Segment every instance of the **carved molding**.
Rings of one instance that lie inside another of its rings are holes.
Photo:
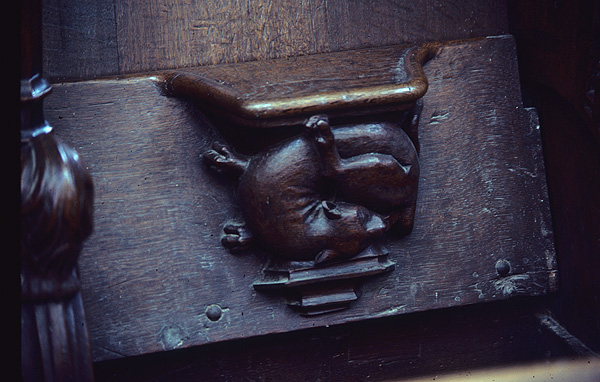
[[[202,105],[203,109],[211,113],[219,113],[240,125],[262,127],[277,127],[299,125],[312,115],[327,114],[330,118],[338,116],[360,116],[410,108],[427,92],[428,82],[422,66],[437,54],[443,45],[436,43],[426,43],[407,48],[396,56],[392,67],[382,66],[379,73],[366,80],[361,77],[367,69],[374,71],[378,63],[362,61],[360,56],[332,61],[332,67],[325,69],[323,63],[319,63],[318,55],[311,57],[299,67],[293,59],[279,61],[277,66],[265,72],[258,64],[239,78],[229,78],[228,69],[233,65],[216,66],[200,70],[188,69],[161,73],[158,79],[159,86],[165,95],[189,99]],[[332,54],[348,55],[348,51]],[[277,84],[278,79],[286,85]]]

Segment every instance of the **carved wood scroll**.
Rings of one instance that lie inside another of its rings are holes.
[[[301,125],[305,130],[261,150],[242,144],[241,150],[254,151],[253,155],[242,155],[229,144],[217,142],[203,155],[207,164],[219,173],[227,173],[236,178],[238,197],[244,222],[226,222],[221,243],[236,254],[255,244],[268,251],[273,259],[264,269],[264,278],[253,285],[258,291],[281,290],[287,292],[289,304],[308,316],[345,308],[359,297],[354,289],[354,280],[394,270],[394,265],[380,241],[390,230],[398,238],[411,232],[414,223],[419,177],[418,142],[418,124],[427,82],[422,65],[435,54],[437,44],[424,45],[398,51],[394,67],[382,68],[381,79],[365,81],[364,65],[377,65],[361,57],[330,64],[337,74],[318,72],[307,62],[297,63],[289,62],[262,72],[264,83],[254,73],[240,73],[233,81],[253,80],[241,86],[243,93],[233,83],[186,71],[167,73],[161,80],[165,94],[192,99],[211,115],[222,115],[224,119],[216,118],[217,129],[222,124],[261,128],[285,128]],[[273,77],[277,77],[278,88],[268,89]]]

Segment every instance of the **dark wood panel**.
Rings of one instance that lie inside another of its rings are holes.
[[[511,32],[516,36],[520,62],[520,68],[526,85],[532,83],[542,84],[553,89],[566,99],[577,112],[587,118],[585,107],[589,98],[588,92],[594,88],[593,77],[597,76],[600,57],[600,27],[599,20],[600,4],[593,0],[577,0],[566,2],[524,2],[511,0],[507,2],[510,12]],[[593,133],[600,143],[600,129],[597,120],[592,128]]]
[[[541,330],[534,314],[544,309],[545,299],[528,298],[391,317],[324,328],[307,329],[295,332],[241,340],[122,359],[99,362],[95,364],[96,381],[185,381],[190,380],[225,381],[242,379],[256,381],[278,380],[295,381],[337,380],[350,381],[387,381],[432,374],[445,374],[455,371],[469,374],[481,368],[511,365],[578,357],[577,353],[565,347],[561,340]]]
[[[388,0],[375,2],[361,0],[345,1],[306,0],[302,1],[282,0],[264,2],[253,0],[213,0],[200,2],[183,0],[169,2],[121,0],[117,1],[85,2],[53,0],[44,4],[45,66],[50,80],[87,79],[102,76],[133,73],[192,66],[240,62],[395,44],[410,43],[428,40],[446,40],[502,34],[507,32],[505,1],[444,1],[430,0],[417,2]]]
[[[308,319],[291,312],[280,297],[255,292],[251,284],[259,279],[266,257],[258,249],[243,256],[232,256],[218,243],[223,223],[238,214],[233,185],[207,171],[199,157],[219,134],[191,103],[162,96],[151,77],[58,84],[46,103],[46,114],[60,137],[73,144],[87,162],[96,186],[95,230],[81,258],[81,275],[94,357],[101,360],[279,332],[500,299],[518,295],[536,295],[555,290],[555,260],[537,125],[529,120],[533,115],[522,107],[516,73],[515,51],[512,38],[500,36],[448,46],[425,68],[431,83],[424,100],[421,130],[421,181],[415,229],[407,238],[387,242],[397,268],[392,273],[363,283],[361,299],[345,311]],[[503,258],[513,266],[509,276],[499,277],[494,264]],[[209,320],[205,309],[217,303],[223,311],[218,321]],[[498,90],[492,93],[486,90],[491,86]]]
[[[600,279],[595,275],[600,267],[600,167],[600,126],[593,103],[600,99],[597,87],[594,95],[594,75],[598,79],[600,51],[600,2],[591,0],[575,0],[567,2],[531,2],[509,1],[511,32],[515,35],[519,57],[520,71],[527,102],[539,109],[556,243],[557,256],[560,269],[560,296],[552,306],[560,321],[565,327],[596,351],[600,351]]]
[[[42,26],[43,40],[44,74],[50,81],[85,78],[89,79],[110,74],[119,74],[118,42],[115,26],[114,1],[110,0],[88,0],[84,1],[72,0],[49,0],[43,2],[43,15]]]
[[[393,44],[410,43],[425,41],[442,41],[503,34],[506,30],[506,4],[502,1],[422,1],[418,2],[389,0],[383,1],[371,1],[356,0],[352,1],[327,1],[327,22],[330,39],[330,47],[332,51],[352,49]]]
[[[529,88],[536,104],[540,105],[540,120],[543,127],[543,141],[548,173],[548,186],[550,194],[556,240],[556,246],[560,268],[560,299],[552,306],[564,326],[596,351],[600,350],[600,280],[597,276],[597,271],[600,267],[600,188],[600,146],[581,116],[567,101],[551,89],[545,87]]]

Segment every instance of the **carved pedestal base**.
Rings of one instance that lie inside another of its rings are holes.
[[[285,262],[273,260],[263,270],[264,278],[252,285],[258,291],[278,291],[283,293],[287,299],[287,304],[303,315],[313,315],[326,313],[347,308],[351,303],[359,298],[355,288],[357,282],[364,278],[392,271],[395,267],[395,263],[388,259],[388,253],[377,244],[369,246],[366,250],[349,260],[323,265],[315,266],[314,261],[298,262]]]

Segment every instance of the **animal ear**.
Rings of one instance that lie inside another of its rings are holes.
[[[321,205],[322,203],[323,210],[327,218],[332,220],[341,218],[341,214],[337,208],[337,206],[335,203],[328,201],[322,201]]]

